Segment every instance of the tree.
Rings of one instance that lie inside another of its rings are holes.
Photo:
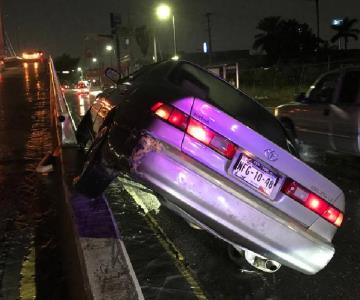
[[[344,45],[346,51],[348,47],[349,38],[354,38],[352,39],[358,40],[358,36],[360,32],[360,30],[356,28],[353,28],[356,23],[358,23],[358,19],[350,19],[347,17],[342,20],[342,21],[340,25],[332,26],[332,28],[336,31],[335,35],[331,38],[331,42],[335,42],[341,39],[344,39]]]
[[[318,39],[312,31],[308,24],[304,23],[300,23],[294,19],[290,19],[288,20],[283,20],[280,24],[280,36],[279,38],[281,46],[280,49],[280,53],[281,57],[285,58],[289,58],[300,57],[312,53],[317,49],[318,43]]]
[[[253,46],[254,50],[260,49],[265,51],[271,60],[276,60],[279,56],[279,34],[281,19],[281,17],[277,16],[272,16],[270,17],[265,17],[264,19],[260,20],[256,28],[262,32],[255,35],[255,40]]]
[[[258,22],[257,29],[264,32],[255,35],[254,49],[263,49],[274,63],[275,62],[280,59],[286,60],[286,59],[303,57],[307,54],[312,53],[317,49],[318,44],[318,40],[310,28],[308,24],[304,23],[302,24],[295,20],[296,19],[283,20],[279,17],[266,17]]]

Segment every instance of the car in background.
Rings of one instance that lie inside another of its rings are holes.
[[[306,94],[304,93],[299,96],[295,102],[278,106],[275,110],[275,115],[282,123],[287,130],[289,134],[299,141],[327,150],[359,156],[360,154],[360,68],[344,68],[346,69],[335,70],[321,75],[309,89]]]
[[[27,51],[22,53],[22,59],[26,62],[43,62],[45,58],[44,53],[45,52],[38,50],[34,50],[36,51]]]
[[[335,233],[342,223],[345,206],[344,194],[338,187],[300,160],[291,140],[278,120],[262,106],[240,91],[197,65],[184,61],[167,61],[145,67],[129,77],[122,80],[116,70],[108,69],[106,75],[117,83],[118,88],[97,98],[80,123],[76,134],[79,144],[83,146],[90,142],[82,172],[75,181],[75,188],[81,193],[93,198],[100,195],[116,176],[128,175],[160,194],[163,204],[184,218],[187,222],[205,230],[233,246],[254,267],[267,272],[276,272],[282,264],[305,274],[315,274],[328,264],[335,252],[332,240]]]
[[[90,90],[90,83],[87,81],[79,81],[75,86],[75,90],[77,93],[78,94],[89,94]]]
[[[20,57],[14,56],[12,57],[5,57],[1,59],[0,60],[0,69],[11,69],[16,68],[16,69],[22,66],[22,60]]]

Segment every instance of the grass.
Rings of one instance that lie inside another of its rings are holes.
[[[308,87],[291,86],[275,87],[244,86],[240,86],[240,89],[263,105],[267,107],[274,107],[286,103],[293,101],[298,94],[307,90]]]

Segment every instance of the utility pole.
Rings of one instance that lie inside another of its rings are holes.
[[[112,35],[115,40],[116,54],[118,71],[122,74],[121,65],[120,45],[119,34],[118,30],[120,25],[122,24],[121,17],[120,15],[112,13],[110,13],[110,19],[111,33]]]
[[[316,4],[316,11],[317,27],[317,35],[318,45],[319,47],[320,35],[320,23],[319,25],[320,20],[318,19],[320,19],[319,6],[319,0],[315,0]]]
[[[0,58],[5,56],[5,39],[3,17],[3,2],[4,1],[0,0]]]
[[[211,19],[212,13],[209,12],[205,14],[205,15],[207,19],[207,29],[208,33],[209,51],[209,61],[211,64],[212,60],[213,51],[212,44],[212,34]]]
[[[317,44],[317,48],[319,48],[320,36],[320,0],[306,0],[315,3],[315,8],[316,26],[316,30]]]

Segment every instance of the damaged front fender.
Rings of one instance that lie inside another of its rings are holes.
[[[150,136],[145,134],[142,134],[138,141],[137,145],[135,147],[132,152],[132,154],[130,160],[130,170],[132,173],[136,173],[141,176],[141,172],[139,170],[139,166],[140,166],[143,159],[148,153],[153,152],[157,152],[162,151],[164,146],[163,145],[159,140],[157,140]]]

